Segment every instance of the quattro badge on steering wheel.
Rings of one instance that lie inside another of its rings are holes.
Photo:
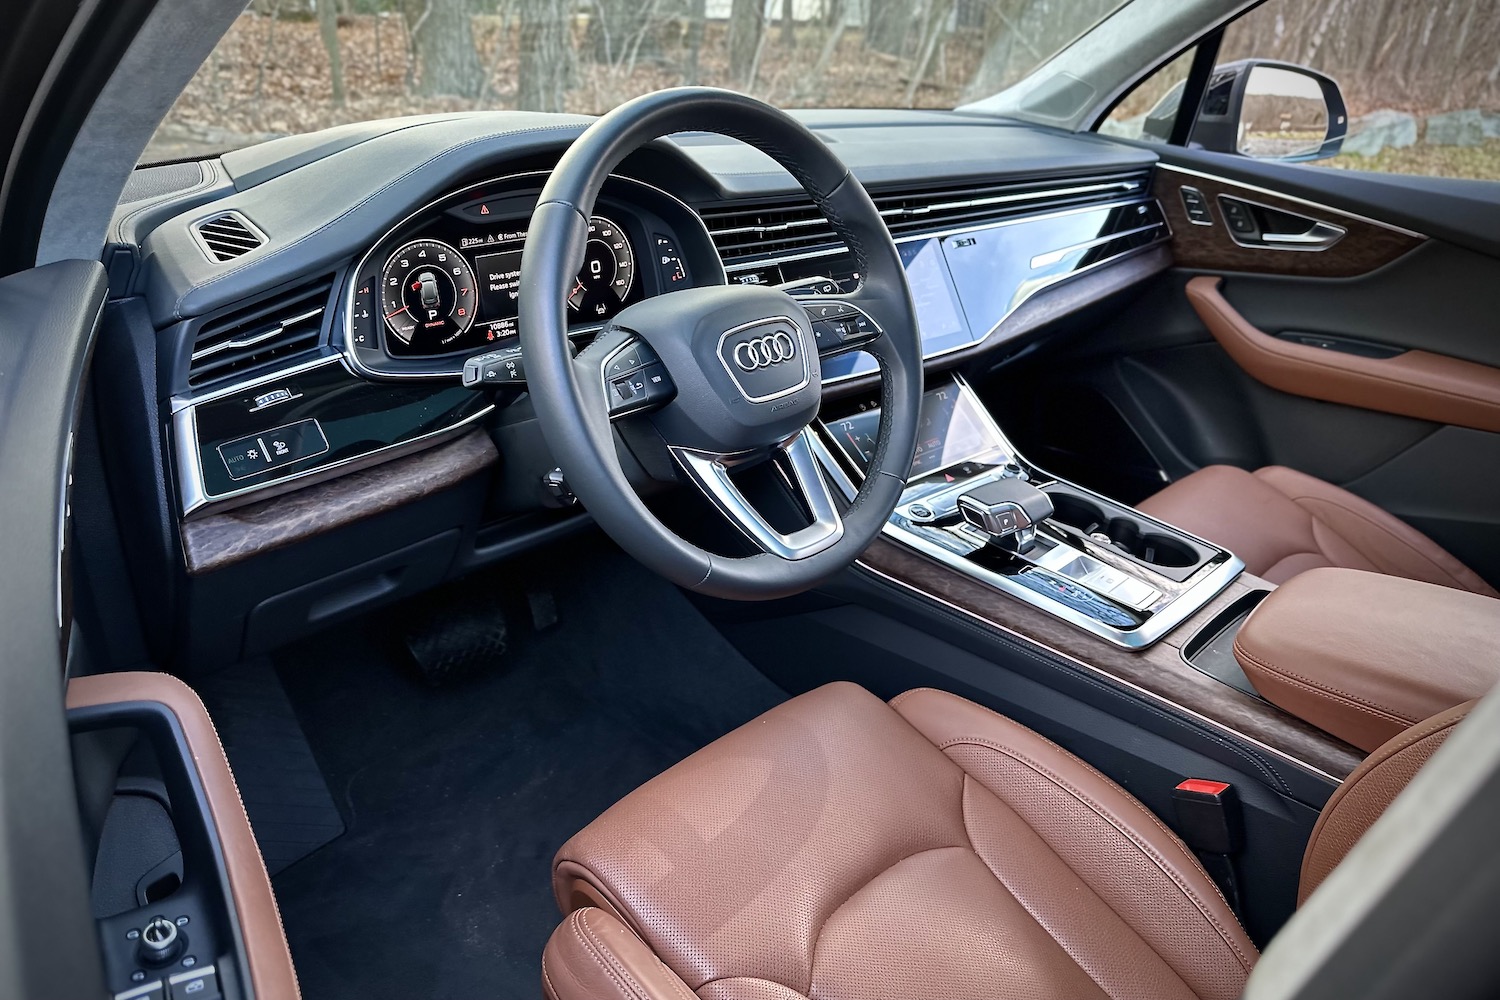
[[[806,387],[810,380],[809,362],[800,327],[791,317],[777,316],[758,320],[729,329],[720,338],[717,353],[727,373],[745,398],[752,403],[766,402],[794,393]]]

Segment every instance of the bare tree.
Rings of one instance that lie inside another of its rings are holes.
[[[448,95],[475,98],[482,90],[483,72],[475,46],[469,0],[425,0],[424,4],[408,6],[409,28],[418,71],[417,92],[423,96]]]
[[[335,107],[343,107],[346,102],[345,86],[340,48],[337,31],[338,12],[334,0],[322,0],[316,4],[321,40],[329,58],[331,78],[332,99]]]
[[[752,73],[756,63],[765,26],[765,11],[764,0],[732,0],[728,33],[729,74],[733,81],[749,86],[753,84]]]
[[[687,51],[685,56],[683,68],[683,84],[689,86],[696,85],[699,81],[700,57],[704,39],[706,16],[706,0],[690,0],[686,38]]]
[[[573,80],[573,43],[570,18],[571,0],[520,0],[520,60],[517,85],[516,107],[523,110],[544,111],[565,111],[567,92]]]

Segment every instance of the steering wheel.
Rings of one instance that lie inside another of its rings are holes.
[[[870,196],[826,144],[790,116],[751,97],[712,88],[678,88],[631,100],[598,119],[567,149],[542,191],[528,231],[519,284],[519,330],[528,384],[543,435],[569,486],[602,528],[627,552],[676,584],[712,596],[742,600],[773,599],[806,590],[846,567],[872,542],[898,502],[913,460],[922,388],[922,355],[915,314],[898,252]],[[778,288],[717,285],[679,291],[644,300],[621,311],[575,359],[568,348],[566,293],[584,261],[590,215],[605,179],[626,155],[653,139],[687,130],[717,133],[742,140],[771,156],[799,181],[848,247],[862,281],[849,294],[794,296]],[[881,416],[872,458],[857,496],[841,513],[817,464],[811,427],[821,403],[820,356],[856,349],[868,352],[880,362]],[[663,524],[642,502],[622,468],[612,421],[620,421],[633,446],[646,438],[666,456],[658,462],[636,454],[654,477],[689,479],[761,551],[751,556],[725,558],[691,543]],[[806,526],[782,531],[748,500],[729,472],[767,459],[778,462],[797,495]]]

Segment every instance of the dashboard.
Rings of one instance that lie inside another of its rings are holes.
[[[364,124],[264,143],[208,161],[144,169],[117,212],[107,259],[112,290],[99,362],[123,377],[104,382],[116,411],[137,415],[104,428],[109,459],[128,471],[137,515],[124,541],[130,562],[169,598],[171,640],[190,663],[231,662],[403,593],[413,593],[586,522],[567,501],[526,392],[515,307],[531,215],[552,164],[590,121],[578,116],[487,112]],[[909,281],[930,373],[973,362],[989,366],[1051,331],[1058,318],[1135,286],[1170,266],[1166,224],[1149,188],[1155,153],[1091,136],[1071,136],[1009,122],[933,112],[799,112],[866,185],[895,239]],[[633,304],[683,288],[735,283],[778,285],[824,295],[852,289],[861,276],[827,220],[787,173],[754,149],[714,135],[685,135],[657,141],[616,165],[593,209],[586,255],[565,296],[570,336],[581,351],[608,321]],[[824,426],[849,467],[861,465],[873,431],[874,361],[852,348],[823,357]],[[916,475],[933,475],[983,449],[983,426],[951,398],[935,391],[926,402]],[[499,356],[508,375],[486,393],[464,388],[465,364]],[[249,248],[218,255],[209,237],[228,227]]]

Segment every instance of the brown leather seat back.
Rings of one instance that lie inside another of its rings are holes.
[[[1439,713],[1406,729],[1377,748],[1344,782],[1326,804],[1314,829],[1304,856],[1298,898],[1299,907],[1309,897],[1430,758],[1477,703],[1477,698]]]

